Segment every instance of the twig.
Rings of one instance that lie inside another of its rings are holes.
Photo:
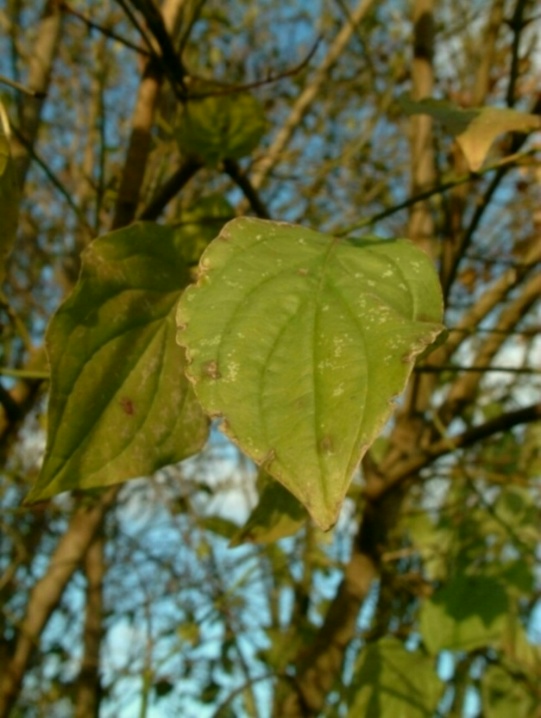
[[[137,45],[126,38],[107,28],[95,22],[85,15],[73,8],[65,2],[60,1],[57,6],[63,11],[75,17],[83,22],[86,26],[92,30],[96,30],[106,36],[145,56],[150,57],[152,52]]]
[[[166,206],[197,172],[203,166],[201,162],[193,158],[189,158],[183,162],[177,170],[169,177],[144,209],[140,213],[137,218],[139,220],[156,220]]]
[[[45,98],[46,94],[45,92],[37,91],[32,90],[19,83],[8,78],[3,75],[0,75],[0,83],[8,86],[28,96],[41,100]]]
[[[179,100],[184,101],[187,97],[187,92],[185,82],[185,78],[187,74],[186,70],[173,45],[168,31],[164,23],[162,16],[151,0],[131,0],[132,3],[143,16],[149,29],[156,41],[161,52],[163,62],[162,66]]]
[[[225,159],[223,162],[224,170],[238,186],[242,191],[257,216],[264,219],[270,219],[270,215],[265,205],[252,185],[248,177],[241,170],[237,162],[231,159]]]
[[[509,73],[509,81],[506,96],[506,103],[508,107],[513,107],[515,103],[515,90],[517,81],[519,74],[519,65],[520,59],[519,52],[522,29],[527,25],[527,21],[524,21],[523,16],[527,4],[526,0],[517,0],[514,13],[508,24],[513,33],[511,61],[511,65]]]
[[[415,366],[414,371],[420,373],[438,373],[447,371],[452,372],[501,373],[526,374],[541,374],[541,369],[537,369],[525,367],[513,367],[491,366],[469,366],[445,365],[437,366],[425,365],[416,367]]]
[[[319,36],[305,58],[300,63],[289,69],[279,73],[273,74],[272,72],[268,74],[266,78],[248,83],[236,85],[225,85],[221,88],[206,92],[194,93],[190,93],[190,99],[202,99],[207,97],[237,93],[242,92],[276,82],[300,72],[306,67],[316,52],[323,37]],[[206,79],[196,75],[190,75],[191,78],[198,80],[204,80]]]
[[[50,372],[35,370],[15,369],[7,367],[0,367],[0,375],[21,379],[38,380],[50,380]]]
[[[440,194],[448,190],[466,183],[475,181],[481,176],[493,171],[508,167],[516,164],[524,158],[538,152],[538,148],[533,147],[521,153],[515,153],[501,159],[497,162],[482,169],[475,173],[471,173],[453,178],[435,187],[415,195],[400,203],[345,228],[338,230],[330,230],[336,236],[344,236],[352,232],[372,225],[385,218],[410,207],[435,195]]]
[[[148,36],[144,28],[139,22],[137,18],[125,0],[116,0],[123,10],[134,27],[140,35],[148,47],[149,49],[149,54],[151,57],[155,56],[154,48],[151,40]]]
[[[372,483],[363,490],[363,494],[369,501],[378,501],[405,481],[414,476],[443,456],[454,452],[455,450],[468,447],[492,436],[520,425],[531,423],[541,420],[541,403],[536,403],[515,411],[503,414],[480,425],[471,428],[456,436],[447,437],[431,444],[426,450],[408,457],[401,461],[379,481]]]
[[[94,231],[81,210],[75,203],[67,190],[58,178],[23,135],[14,127],[12,127],[12,132],[23,145],[32,158],[43,171],[54,186],[61,194],[74,212],[79,220],[91,235],[94,236]]]

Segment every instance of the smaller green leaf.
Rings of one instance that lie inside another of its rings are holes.
[[[529,718],[536,715],[536,709],[539,705],[537,697],[529,690],[527,685],[522,679],[513,676],[501,666],[495,665],[489,665],[483,673],[481,680],[481,693],[483,709],[483,717],[488,718]]]
[[[181,152],[188,155],[196,155],[208,165],[214,166],[223,159],[239,159],[250,154],[258,145],[266,129],[266,122],[262,107],[255,97],[247,93],[220,95],[191,100],[187,103],[180,118],[176,133],[177,139]]]
[[[407,651],[401,642],[394,638],[386,637],[375,643],[368,645],[360,654],[350,688],[348,718],[358,718],[362,716],[382,718],[426,718],[433,715],[443,692],[444,685],[437,675],[432,660],[420,651]]]
[[[443,649],[469,651],[488,646],[497,646],[503,641],[508,627],[509,601],[505,590],[498,580],[485,576],[465,576],[461,575],[450,581],[433,595],[431,599],[422,605],[420,618],[420,629],[425,646],[434,655]]]
[[[508,132],[518,132],[527,133],[541,128],[541,120],[538,116],[507,108],[489,107],[462,109],[447,101],[428,98],[418,101],[414,101],[407,97],[401,97],[400,103],[408,114],[426,114],[443,124],[446,130],[454,137],[461,148],[465,156],[471,171],[476,172],[481,168],[493,143],[499,135]]]
[[[151,473],[165,465],[175,463],[198,451],[207,439],[207,423],[182,370],[184,358],[175,343],[175,306],[189,278],[193,247],[185,239],[182,230],[148,223],[138,223],[95,240],[83,254],[80,280],[72,293],[53,317],[47,332],[47,346],[51,367],[51,394],[49,403],[47,448],[41,473],[26,501],[37,501],[66,490],[99,488]]]
[[[308,514],[301,503],[283,486],[261,471],[265,476],[265,483],[257,504],[254,508],[245,524],[231,540],[230,547],[235,547],[247,542],[264,543],[271,543],[277,540],[294,534],[303,526],[308,518]]]
[[[14,167],[10,152],[9,140],[2,128],[2,123],[0,122],[0,239],[0,287],[4,280],[6,272],[6,261],[12,249],[15,238],[18,220],[18,191]],[[0,105],[0,119],[6,114]]]

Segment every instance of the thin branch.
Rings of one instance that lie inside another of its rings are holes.
[[[507,431],[519,425],[535,422],[541,420],[541,403],[536,403],[514,411],[505,413],[478,426],[469,429],[451,440],[454,445],[454,449],[459,448],[465,448],[502,432]]]
[[[305,58],[301,62],[289,69],[275,74],[269,72],[266,78],[243,84],[235,85],[225,85],[219,89],[206,92],[190,93],[190,99],[202,99],[207,97],[237,93],[242,92],[270,84],[299,73],[307,66],[317,50],[322,39],[321,35],[317,39]],[[205,78],[195,75],[190,75],[191,78],[198,80],[205,80]],[[212,80],[213,85],[216,82]]]
[[[131,0],[132,4],[143,16],[149,29],[156,41],[159,47],[163,61],[163,68],[178,98],[182,101],[186,100],[187,96],[186,86],[184,81],[187,73],[185,68],[172,43],[170,35],[167,29],[160,11],[156,8],[151,0]]]
[[[46,93],[41,91],[35,91],[28,88],[18,82],[11,80],[3,75],[0,75],[0,83],[8,86],[28,96],[41,100],[46,97]]]
[[[196,7],[192,8],[192,12],[189,21],[186,25],[179,40],[178,47],[178,51],[180,56],[182,57],[193,28],[195,24],[198,20],[201,12],[207,0],[199,0]]]
[[[468,429],[459,435],[442,439],[433,443],[426,449],[397,462],[392,469],[378,480],[374,479],[363,491],[363,495],[370,501],[378,501],[405,481],[418,474],[441,457],[480,442],[504,431],[508,431],[517,426],[535,422],[541,420],[541,403],[536,403],[515,411],[505,413],[478,426]]]
[[[134,27],[147,45],[149,49],[149,56],[154,58],[155,53],[152,41],[147,34],[146,31],[138,20],[136,16],[132,11],[128,3],[124,0],[116,0],[121,7],[128,18]]]
[[[201,162],[193,158],[189,158],[183,162],[175,172],[169,177],[144,209],[140,213],[137,218],[139,220],[156,220],[167,205],[189,181],[203,166]]]
[[[528,23],[523,17],[527,4],[527,0],[517,0],[514,13],[508,24],[513,33],[513,37],[511,59],[511,63],[508,86],[506,96],[506,103],[508,107],[513,107],[515,103],[515,93],[516,85],[519,75],[519,68],[520,60],[519,53],[521,34],[524,28]]]
[[[439,366],[425,365],[423,366],[415,367],[413,371],[420,373],[460,372],[491,373],[534,374],[541,374],[541,369],[537,369],[525,367],[482,366],[469,366],[445,365]]]
[[[372,8],[375,0],[360,0],[351,14],[354,24],[350,22],[345,23],[334,39],[321,63],[315,72],[313,79],[306,86],[296,100],[288,116],[265,155],[258,164],[252,176],[252,184],[255,189],[259,189],[278,161],[282,159],[284,151],[320,91],[321,87],[328,82],[330,71],[341,57],[352,36],[355,29]]]
[[[223,161],[224,170],[242,191],[244,195],[249,202],[255,214],[259,217],[265,219],[270,219],[270,215],[266,207],[256,190],[251,183],[247,175],[242,172],[237,162],[231,159],[227,159]]]
[[[513,163],[500,161],[497,165],[497,171],[482,197],[477,201],[475,210],[468,226],[461,237],[455,252],[454,260],[443,282],[444,294],[446,296],[455,279],[461,262],[469,247],[493,196],[510,169]],[[526,141],[528,135],[513,133],[511,143],[511,155],[504,159],[520,156],[519,151]],[[539,96],[531,110],[531,114],[541,114],[541,96]],[[531,148],[530,153],[536,152],[536,148]],[[529,154],[525,151],[522,155]]]
[[[57,6],[66,13],[71,15],[82,21],[89,29],[97,31],[109,38],[114,40],[142,55],[149,57],[153,54],[151,51],[145,49],[122,36],[112,30],[101,25],[92,20],[87,16],[72,7],[66,2],[60,1]]]
[[[67,189],[32,146],[23,135],[18,131],[16,127],[11,127],[12,131],[14,135],[31,157],[42,170],[53,185],[60,193],[71,208],[81,223],[92,237],[94,232],[80,208],[76,205]]]
[[[346,229],[331,230],[335,236],[344,236],[354,231],[373,225],[381,220],[408,208],[433,196],[444,193],[448,190],[466,183],[478,180],[481,176],[501,168],[506,168],[518,164],[521,160],[538,152],[538,148],[533,147],[521,153],[515,153],[501,159],[497,162],[482,169],[475,173],[470,173],[453,178],[437,186],[415,195],[400,203],[345,228]]]
[[[50,380],[50,373],[45,371],[33,370],[18,369],[6,367],[0,367],[0,375],[19,379],[32,380]]]

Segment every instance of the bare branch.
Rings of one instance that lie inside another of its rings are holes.
[[[227,159],[222,163],[226,172],[242,191],[256,215],[264,219],[269,219],[270,215],[265,205],[261,199],[247,176],[241,170],[238,164],[235,160]]]
[[[66,2],[61,2],[58,4],[60,9],[82,21],[89,29],[97,31],[109,38],[114,40],[142,55],[148,57],[152,56],[152,52],[141,47],[132,42],[128,39],[120,35],[109,28],[103,26],[95,22],[88,17],[71,6]]]

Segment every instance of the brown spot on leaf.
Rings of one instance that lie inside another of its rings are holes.
[[[126,415],[132,416],[136,414],[134,402],[130,398],[126,397],[122,397],[119,401],[120,406]]]
[[[324,454],[328,454],[333,453],[334,449],[334,443],[332,437],[328,435],[324,435],[319,442],[319,451]]]

